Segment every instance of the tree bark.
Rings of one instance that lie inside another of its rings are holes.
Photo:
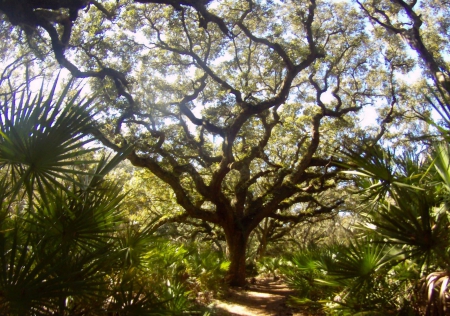
[[[259,244],[257,252],[257,258],[260,259],[264,257],[266,252],[267,246],[267,240],[268,228],[269,218],[265,218],[267,219],[264,219],[264,224],[260,231],[261,233],[259,240]]]
[[[228,257],[231,262],[229,268],[226,278],[226,282],[231,286],[244,286],[246,283],[245,276],[246,278],[246,253],[247,245],[249,234],[237,227],[233,227],[233,228],[225,230],[226,239],[227,243],[227,251]]]
[[[265,231],[263,231],[262,235],[257,252],[257,258],[260,259],[264,257],[266,253],[267,247],[267,232]]]

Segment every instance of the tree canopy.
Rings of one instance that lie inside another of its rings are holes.
[[[89,78],[89,86],[95,97],[96,123],[88,132],[104,145],[119,152],[132,146],[128,159],[133,165],[147,169],[170,187],[183,211],[172,219],[182,221],[189,217],[220,227],[224,230],[230,261],[228,280],[233,286],[245,283],[245,253],[249,235],[264,220],[269,218],[284,223],[297,223],[309,217],[335,213],[346,205],[343,190],[350,177],[339,172],[347,168],[338,152],[356,145],[373,146],[384,139],[396,145],[415,146],[411,141],[424,138],[449,126],[450,75],[448,62],[449,6],[445,1],[384,0],[374,1],[220,1],[160,1],[8,0],[0,3],[2,37],[9,40],[1,44],[3,55],[11,54],[2,76],[2,93],[7,97],[24,87],[8,79],[25,75],[27,79],[37,74],[32,62],[53,63],[67,69],[74,78]],[[378,128],[360,127],[358,113],[371,106],[379,108]],[[423,80],[409,85],[400,77],[409,75],[416,67],[421,67]],[[441,114],[442,122],[433,119],[431,108]],[[436,129],[425,130],[431,122]]]

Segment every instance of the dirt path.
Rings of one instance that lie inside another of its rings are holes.
[[[213,307],[217,316],[305,316],[307,315],[286,306],[286,299],[295,292],[289,288],[281,281],[274,281],[271,279],[257,279],[255,283],[241,290],[230,290],[229,294],[223,299],[213,301]]]

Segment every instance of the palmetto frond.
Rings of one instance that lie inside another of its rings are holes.
[[[93,149],[84,147],[93,140],[85,133],[91,125],[90,101],[77,101],[78,94],[68,98],[69,86],[64,89],[59,98],[55,98],[56,82],[49,97],[44,99],[42,93],[33,99],[24,95],[18,100],[13,98],[10,103],[4,103],[0,110],[0,196],[2,201],[0,211],[0,308],[2,312],[21,315],[36,314],[49,314],[68,315],[73,308],[83,310],[103,310],[106,304],[99,298],[109,296],[112,272],[117,266],[118,251],[115,237],[122,221],[120,206],[123,197],[120,186],[104,180],[104,176],[130,153],[126,150],[109,159],[104,157],[97,161],[87,156]],[[26,194],[27,200],[18,194]]]
[[[92,159],[85,158],[87,153],[94,149],[83,148],[94,139],[86,135],[85,131],[90,126],[92,117],[90,113],[90,100],[84,101],[77,101],[79,93],[68,99],[69,85],[62,91],[60,97],[56,99],[55,92],[57,81],[47,99],[43,98],[42,93],[33,98],[24,94],[18,99],[14,96],[10,101],[3,104],[0,109],[0,167],[6,169],[9,174],[13,192],[16,194],[24,187],[30,197],[35,189],[42,193],[48,190],[53,191],[57,188],[64,188],[59,180],[73,180],[71,176],[86,173],[75,166],[94,163]]]
[[[373,274],[390,262],[396,256],[392,254],[391,249],[381,244],[368,243],[366,240],[358,240],[353,242],[345,249],[339,253],[336,259],[337,260],[337,264],[328,267],[328,272],[334,279],[338,280],[355,279],[358,287],[372,278]]]
[[[390,269],[400,262],[417,267],[417,276],[410,276],[405,279],[390,280],[387,287],[413,280],[421,284],[428,302],[428,313],[435,315],[446,315],[449,298],[449,279],[448,272],[450,264],[449,246],[450,236],[449,226],[450,166],[450,152],[448,144],[439,144],[436,148],[433,160],[415,153],[404,153],[400,156],[384,154],[390,152],[380,148],[376,150],[369,149],[369,152],[357,157],[353,154],[347,154],[351,159],[353,168],[357,168],[354,174],[370,179],[376,185],[366,188],[365,194],[371,199],[372,205],[377,204],[376,212],[371,206],[365,205],[367,217],[361,225],[364,232],[376,237],[371,241],[361,245],[355,244],[338,259],[336,271],[329,270],[330,274],[345,280],[344,274],[357,283],[347,284],[347,288],[368,288],[367,282],[386,282],[386,277],[376,279],[374,272],[381,266],[397,276],[396,268]],[[377,154],[377,158],[364,161],[364,157],[370,157]],[[384,255],[382,249],[393,249]]]
[[[43,252],[51,244],[60,246],[62,250],[69,251],[75,249],[82,249],[89,252],[92,249],[97,249],[106,245],[114,234],[121,215],[119,207],[121,201],[123,197],[120,193],[120,188],[105,184],[94,191],[86,192],[82,191],[77,194],[60,191],[56,194],[48,194],[46,200],[41,200],[36,203],[34,212],[30,213],[27,219],[30,225],[30,232],[40,236],[39,247],[43,247]]]
[[[397,245],[402,249],[401,253],[407,256],[419,261],[421,265],[429,261],[432,254],[443,250],[448,238],[447,228],[448,222],[445,216],[433,216],[434,209],[437,207],[433,195],[426,191],[420,192],[415,192],[408,190],[397,191],[394,197],[394,203],[386,202],[377,214],[372,214],[371,219],[364,225],[375,232],[388,243]]]
[[[362,189],[360,193],[364,193],[363,197],[363,201],[369,205],[385,198],[393,191],[400,189],[422,190],[417,184],[420,179],[423,171],[421,162],[416,155],[404,152],[401,156],[396,156],[394,152],[388,149],[384,149],[378,146],[374,146],[363,149],[357,150],[347,150],[343,152],[343,157],[350,162],[342,165],[350,170],[342,172],[344,173],[355,176],[355,180]]]
[[[343,157],[351,162],[342,165],[350,170],[342,172],[351,175],[356,176],[355,180],[358,181],[362,180],[364,185],[364,191],[368,191],[370,194],[368,198],[377,200],[384,197],[389,190],[394,181],[395,168],[393,159],[393,155],[390,151],[386,151],[376,146],[374,147],[370,147],[364,150],[353,150],[349,149],[343,152]],[[373,181],[368,182],[366,180],[368,179]]]
[[[158,302],[158,299],[155,294],[149,291],[148,284],[145,284],[147,280],[144,275],[138,273],[138,270],[133,268],[126,271],[121,275],[118,283],[115,287],[111,302],[108,307],[108,310],[112,313],[121,313],[134,316],[145,315],[169,315],[168,311],[165,311],[161,303]]]
[[[141,225],[144,227],[137,227],[137,225],[127,224],[125,228],[119,233],[117,240],[121,255],[121,259],[124,267],[131,268],[139,268],[142,262],[142,257],[148,253],[151,249],[153,242],[157,241],[157,237],[152,232],[153,224],[157,222],[158,218],[150,221],[145,225]]]
[[[37,314],[48,314],[59,309],[60,301],[72,296],[84,297],[97,294],[101,284],[105,284],[102,271],[99,267],[100,257],[98,253],[86,255],[79,255],[62,257],[58,248],[54,247],[45,254],[32,246],[34,241],[32,236],[24,232],[24,227],[14,222],[13,227],[4,232],[6,226],[2,225],[3,232],[0,236],[0,287],[2,295],[0,295],[0,307],[3,313],[10,313],[20,315]]]
[[[448,144],[441,144],[437,147],[436,154],[436,158],[434,161],[434,166],[438,175],[438,180],[436,184],[437,193],[439,197],[442,197],[443,202],[443,206],[446,208],[447,212],[450,210],[450,149]]]

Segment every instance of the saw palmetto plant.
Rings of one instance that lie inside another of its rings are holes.
[[[357,223],[353,225],[354,238],[346,242],[326,247],[322,246],[315,249],[305,249],[286,258],[287,263],[283,268],[287,281],[298,290],[297,296],[291,300],[291,304],[303,306],[320,303],[323,309],[333,315],[386,315],[390,314],[413,315],[448,315],[450,302],[450,219],[449,206],[450,188],[450,152],[448,144],[436,144],[434,152],[427,156],[409,152],[397,155],[392,151],[378,147],[350,150],[344,155],[351,161],[345,166],[352,170],[345,172],[361,189],[353,195],[359,202]],[[323,291],[316,291],[321,287]]]
[[[366,155],[371,155],[373,159],[364,162],[361,158],[351,160],[356,167],[356,171],[346,173],[370,179],[372,185],[361,192],[365,203],[361,208],[364,219],[359,225],[360,237],[338,256],[335,264],[328,270],[330,278],[334,281],[344,281],[348,282],[344,291],[348,298],[341,303],[348,306],[353,297],[358,297],[359,304],[377,292],[381,293],[385,290],[384,296],[375,298],[379,303],[388,298],[391,303],[396,301],[396,307],[391,305],[391,309],[414,308],[416,312],[428,315],[446,315],[449,311],[450,295],[449,291],[450,247],[448,198],[450,193],[448,184],[450,176],[449,149],[448,144],[436,144],[434,154],[420,159],[413,153],[403,153],[399,158],[383,149],[368,148]],[[407,271],[415,271],[415,273],[401,273]],[[374,287],[381,290],[373,291]]]
[[[3,315],[95,315],[107,312],[124,313],[128,315],[153,315],[170,314],[173,308],[180,310],[188,306],[184,292],[173,286],[160,289],[159,293],[151,286],[155,284],[149,277],[152,267],[140,264],[139,259],[150,250],[144,244],[150,241],[151,230],[140,231],[138,240],[123,237],[133,233],[122,213],[121,204],[123,197],[121,189],[116,183],[106,180],[104,176],[129,154],[126,150],[110,158],[94,156],[93,138],[86,134],[92,123],[91,100],[79,100],[79,93],[72,94],[69,85],[57,94],[56,81],[49,96],[44,97],[43,92],[34,97],[27,95],[13,98],[2,104],[0,111],[0,193],[1,197],[0,222],[0,308]]]

